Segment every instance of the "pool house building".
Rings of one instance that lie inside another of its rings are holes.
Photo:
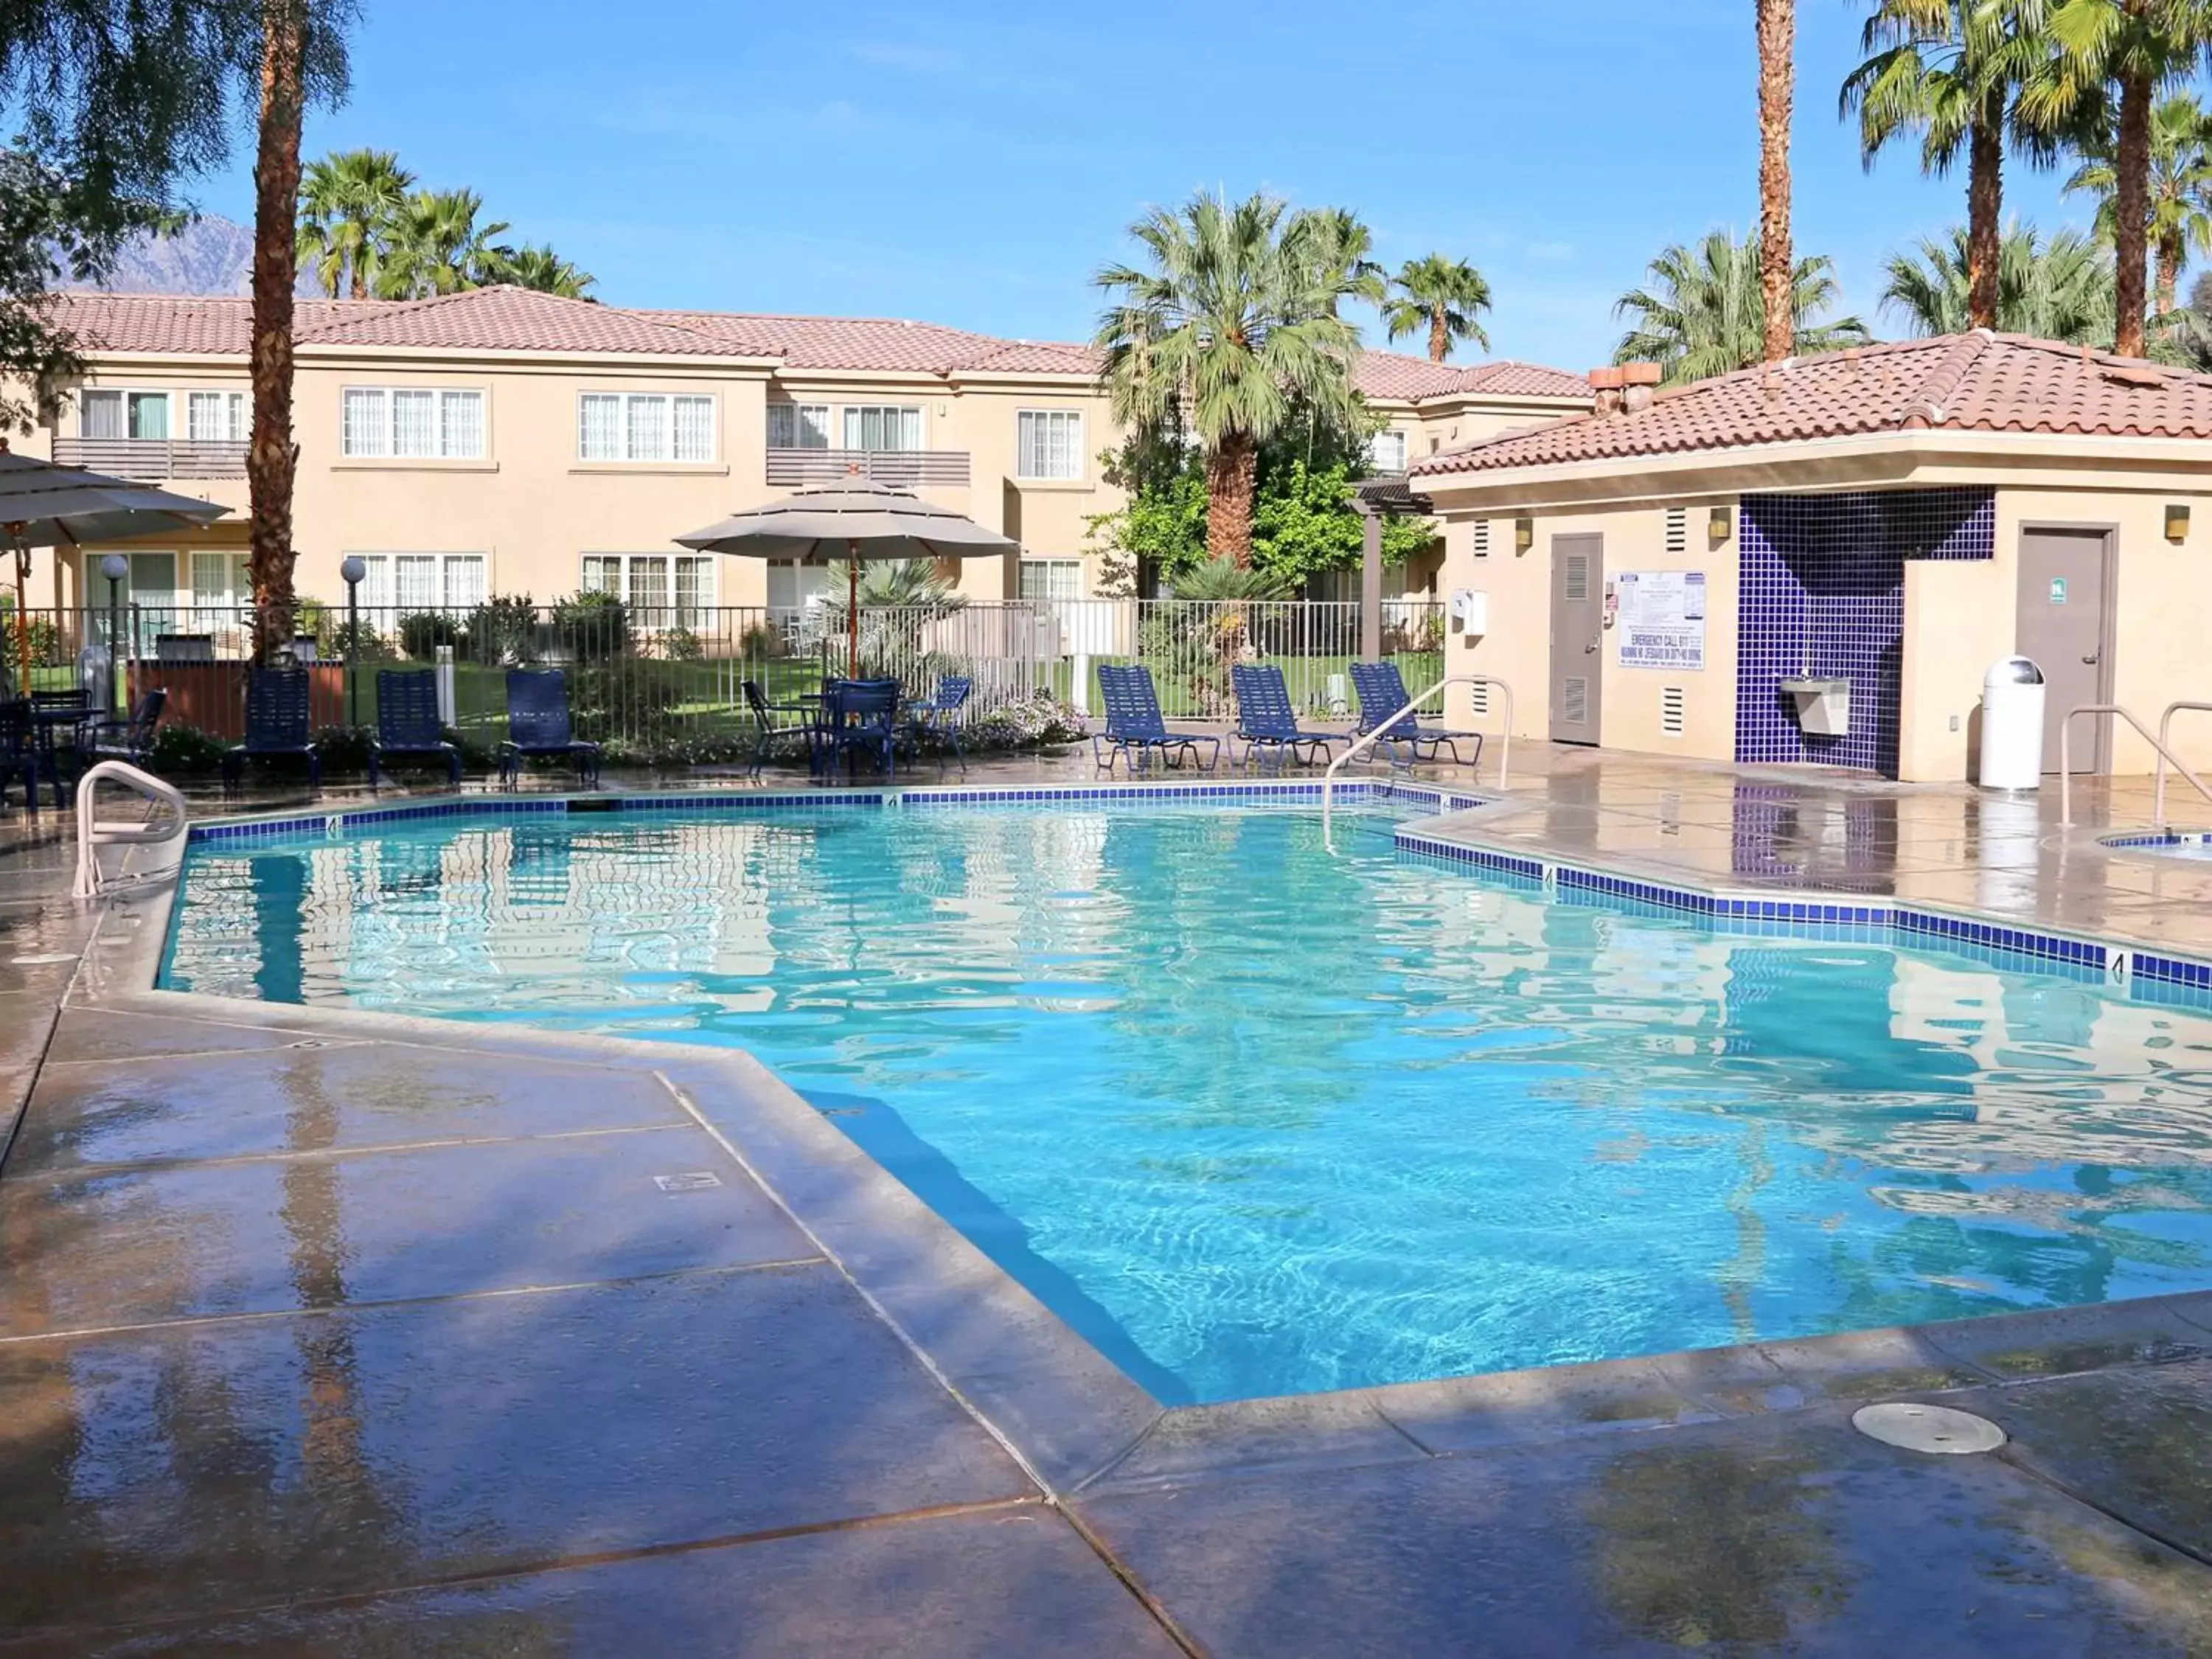
[[[2171,702],[2212,696],[2212,377],[2070,345],[1981,331],[1844,350],[1662,389],[1651,364],[1595,370],[1594,408],[1535,428],[1451,447],[1412,464],[1410,481],[1444,520],[1449,672],[1497,676],[1516,690],[1517,734],[1717,762],[1838,764],[1912,782],[1963,781],[1975,776],[1984,672],[2015,652],[2034,659],[2049,683],[2045,770],[2057,769],[2059,725],[2069,708],[2118,702],[2151,720]],[[2117,721],[2075,721],[2073,769],[2147,773],[2152,752]],[[2212,760],[2212,719],[2176,725],[2176,749],[2192,765]],[[1496,725],[1502,714],[1489,687],[1455,688],[1454,714]]]

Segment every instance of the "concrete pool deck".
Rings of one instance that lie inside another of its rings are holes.
[[[729,1053],[149,992],[161,890],[88,913],[54,896],[66,860],[15,817],[0,842],[0,1106],[28,1093],[0,1178],[1,1653],[1464,1654],[2212,1652],[2212,1294],[1239,1405],[1164,1411],[765,1071]],[[2147,823],[2124,782],[2084,831],[1998,830],[1972,794],[1547,750],[1516,757],[1516,809],[1481,816],[1482,839],[1544,831],[1553,854],[1759,888],[1957,876],[2080,927],[2095,868],[2115,935],[2212,945],[2212,869],[2094,850],[2094,830]],[[1849,1426],[1860,1404],[1936,1399],[1998,1421],[2012,1443],[1984,1456],[1934,1457],[1879,1444]],[[1087,776],[1088,763],[978,766],[976,784]]]

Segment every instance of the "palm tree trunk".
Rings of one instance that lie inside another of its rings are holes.
[[[1440,304],[1432,307],[1430,320],[1429,356],[1433,362],[1443,363],[1448,356],[1450,344],[1446,307]]]
[[[2132,70],[2121,76],[2114,210],[2116,349],[2124,356],[2140,356],[2144,351],[2149,156],[2149,124],[2154,89],[2149,74]]]
[[[1790,220],[1791,191],[1789,153],[1793,90],[1794,0],[1756,0],[1756,27],[1759,58],[1760,250],[1765,358],[1775,362],[1792,356],[1795,337]]]
[[[256,607],[255,651],[264,659],[291,641],[294,621],[293,497],[296,458],[292,431],[294,289],[296,278],[296,217],[300,181],[307,0],[264,0],[261,103],[256,170],[256,221],[252,275],[252,330],[249,356],[254,416],[246,461],[251,511],[249,573]]]
[[[1988,94],[1972,124],[1970,147],[1968,261],[1970,326],[1994,330],[1998,326],[2001,267],[2004,96],[2001,90]]]
[[[1256,444],[1249,434],[1231,431],[1207,456],[1207,546],[1210,557],[1228,557],[1241,569],[1251,564],[1255,495],[1256,489]]]
[[[2177,305],[2179,276],[2185,259],[2185,247],[2180,235],[2177,233],[2160,237],[2155,248],[2154,315],[2169,316]]]

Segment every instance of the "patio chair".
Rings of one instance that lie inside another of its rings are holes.
[[[434,670],[385,670],[376,674],[378,728],[369,741],[368,775],[371,789],[380,787],[383,763],[388,758],[441,760],[447,768],[450,784],[458,788],[462,778],[462,760],[457,746],[446,739],[438,702]]]
[[[775,738],[787,731],[809,731],[819,712],[819,702],[771,702],[760,682],[749,679],[741,682],[741,694],[756,730],[756,744],[749,773],[759,777],[771,752]],[[779,725],[775,716],[794,714],[806,716],[806,724]]]
[[[598,787],[601,751],[599,744],[574,738],[563,670],[511,669],[507,674],[509,738],[500,746],[501,784],[511,787],[518,779],[526,760],[550,757],[562,758],[573,764],[584,787]]]
[[[248,672],[245,741],[227,750],[222,759],[222,775],[225,789],[234,789],[247,760],[304,758],[311,788],[319,789],[319,754],[311,735],[310,679],[305,670],[255,668]]]
[[[126,718],[93,721],[85,729],[88,741],[88,758],[92,761],[115,759],[143,767],[149,763],[167,696],[166,689],[156,688],[145,692]]]
[[[940,677],[932,697],[910,703],[908,711],[908,732],[918,757],[927,744],[933,740],[938,747],[941,774],[944,767],[945,750],[949,745],[964,776],[967,771],[961,738],[962,712],[972,691],[973,682],[969,677],[948,675]]]
[[[1232,665],[1232,682],[1238,707],[1237,736],[1245,742],[1244,763],[1249,767],[1257,756],[1265,769],[1269,759],[1279,771],[1285,757],[1302,764],[1316,764],[1327,761],[1338,734],[1306,730],[1298,726],[1281,669],[1274,665]]]
[[[815,735],[817,773],[834,779],[841,757],[850,760],[865,752],[874,755],[887,780],[895,778],[899,684],[893,679],[833,680],[824,685],[821,720]]]
[[[1434,759],[1439,749],[1449,749],[1454,765],[1480,763],[1483,734],[1423,725],[1420,714],[1413,712],[1397,722],[1376,746],[1384,749],[1393,767]],[[1360,708],[1358,733],[1371,732],[1411,702],[1397,665],[1391,661],[1352,663],[1349,668]],[[1457,745],[1462,742],[1473,744],[1472,758],[1462,759]],[[1404,744],[1408,758],[1401,761],[1398,750]]]
[[[1212,735],[1171,732],[1165,727],[1150,670],[1141,665],[1102,665],[1096,670],[1107,712],[1107,730],[1093,736],[1094,756],[1098,769],[1110,773],[1115,760],[1133,752],[1133,770],[1145,770],[1155,751],[1169,767],[1179,767],[1186,755],[1201,771],[1211,774],[1218,764],[1220,740]],[[1200,744],[1210,746],[1208,759],[1199,761]]]
[[[5,807],[8,789],[19,775],[24,783],[27,809],[33,814],[38,811],[37,787],[42,773],[52,785],[56,810],[61,810],[64,804],[63,789],[50,749],[31,716],[32,704],[27,698],[0,702],[0,807]]]

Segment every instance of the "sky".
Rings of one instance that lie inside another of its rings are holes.
[[[1096,270],[1129,253],[1126,227],[1146,209],[1211,186],[1357,210],[1388,265],[1435,251],[1474,261],[1492,284],[1492,354],[1579,369],[1608,361],[1622,331],[1611,309],[1664,245],[1756,220],[1755,55],[1751,0],[1470,0],[1394,3],[1382,28],[1340,3],[1182,8],[1141,0],[1060,9],[979,0],[922,5],[751,6],[681,0],[624,8],[557,0],[365,0],[348,103],[309,115],[306,153],[365,145],[394,149],[426,185],[475,187],[521,240],[547,240],[598,278],[598,297],[626,305],[904,317],[1022,338],[1087,338],[1099,307]],[[1913,150],[1886,155],[1869,175],[1835,100],[1856,53],[1863,0],[1799,0],[1795,215],[1797,251],[1835,258],[1847,308],[1889,334],[1902,325],[1879,310],[1882,259],[1964,216],[1964,177],[1923,180]],[[2008,206],[2046,229],[2088,221],[2087,204],[2015,163]],[[249,220],[252,199],[243,141],[238,164],[197,189],[202,208]],[[1366,343],[1387,343],[1370,313]]]

